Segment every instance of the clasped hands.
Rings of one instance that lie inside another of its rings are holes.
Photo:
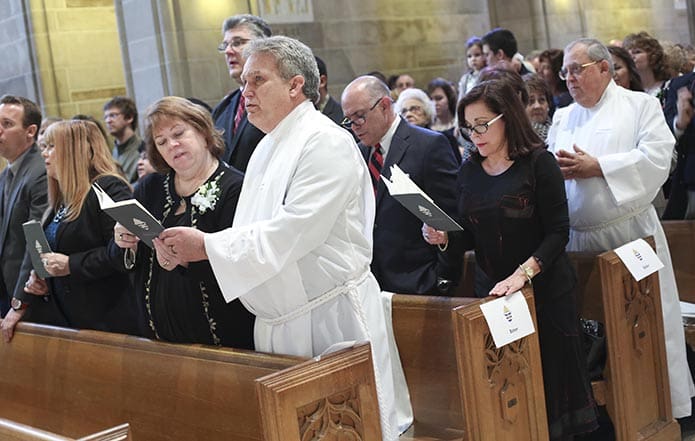
[[[582,179],[594,177],[602,177],[603,173],[597,159],[574,144],[573,147],[574,153],[564,150],[557,151],[556,158],[564,179]]]
[[[505,279],[497,283],[489,293],[489,295],[498,296],[505,296],[513,293],[521,289],[527,281],[526,276],[515,271]],[[445,246],[448,242],[448,232],[437,230],[423,223],[422,230],[423,238],[427,244]]]
[[[153,243],[155,251],[155,255],[160,266],[169,272],[179,265],[187,267],[189,262],[199,261],[207,259],[204,246],[204,233],[194,228],[186,227],[175,227],[173,228],[168,228],[157,237],[153,239]],[[114,241],[120,248],[136,250],[140,239],[129,231],[118,222],[114,227]]]

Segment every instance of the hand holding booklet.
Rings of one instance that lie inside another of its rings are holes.
[[[381,176],[390,194],[406,208],[426,224],[440,231],[455,231],[462,230],[462,227],[435,204],[433,200],[416,185],[396,164],[391,167],[391,179]]]
[[[143,206],[135,199],[131,199],[115,202],[111,198],[96,182],[92,186],[98,198],[101,209],[125,228],[140,239],[151,248],[153,248],[152,240],[162,232],[164,228],[156,218]]]
[[[36,275],[44,279],[52,277],[46,270],[41,258],[41,254],[52,252],[46,237],[42,226],[40,222],[36,220],[32,220],[22,224],[28,252],[30,256],[33,268],[36,273]]]

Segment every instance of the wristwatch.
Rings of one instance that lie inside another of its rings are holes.
[[[11,308],[16,311],[25,310],[28,306],[28,304],[19,299],[15,297],[13,297],[11,301]]]

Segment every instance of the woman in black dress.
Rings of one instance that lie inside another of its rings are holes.
[[[596,409],[590,390],[578,327],[579,321],[573,290],[577,279],[565,250],[569,232],[568,211],[563,178],[554,157],[543,148],[543,143],[533,130],[518,95],[502,80],[490,80],[475,87],[459,102],[458,113],[461,130],[468,133],[478,149],[470,160],[461,166],[457,183],[459,194],[458,213],[464,232],[449,234],[423,226],[423,236],[428,243],[439,246],[444,252],[452,254],[475,248],[478,269],[476,276],[476,296],[506,295],[521,289],[526,282],[533,279],[550,436],[553,441],[571,439],[574,434],[589,432],[596,428]]]
[[[145,123],[145,138],[148,158],[158,173],[147,175],[139,182],[134,197],[167,228],[178,226],[194,227],[206,232],[214,232],[231,227],[244,175],[219,160],[224,148],[222,137],[214,128],[209,112],[183,98],[165,97],[153,104],[148,110]],[[114,253],[123,253],[122,248],[137,251],[133,260],[130,250],[124,253],[124,265],[135,267],[135,288],[142,318],[142,333],[146,336],[173,342],[210,344],[253,349],[253,317],[238,300],[226,303],[208,260],[186,264],[177,260],[175,250],[168,249],[156,238],[154,251],[144,244],[118,223],[114,230]]]
[[[115,222],[101,210],[91,184],[98,183],[115,201],[132,198],[131,187],[119,173],[105,139],[95,123],[88,121],[63,121],[52,124],[46,131],[39,145],[45,162],[48,185],[49,207],[43,216],[42,225],[52,252],[41,254],[43,267],[51,277],[45,279],[39,278],[33,270],[22,291],[14,293],[26,310],[25,320],[67,327],[136,334],[135,307],[130,295],[131,286],[120,260],[110,255],[108,248]],[[23,265],[31,269],[31,257],[26,252]]]

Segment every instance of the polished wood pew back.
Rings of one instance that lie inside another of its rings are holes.
[[[131,441],[129,425],[127,423],[90,435],[77,439],[63,436],[42,430],[2,418],[0,418],[0,439],[4,441]]]
[[[499,351],[490,348],[491,341],[488,329],[478,306],[486,300],[461,297],[456,298],[406,295],[394,295],[392,304],[394,332],[411,398],[416,423],[401,437],[402,441],[446,440],[515,441],[530,440],[545,441],[547,437],[547,424],[545,411],[539,350],[535,334]],[[531,288],[524,288],[534,317]],[[497,359],[491,363],[490,356]]]
[[[645,440],[656,441],[680,441],[680,428],[672,416],[658,272],[636,282],[615,252],[609,251],[598,255],[590,253],[569,253],[578,274],[578,298],[581,303],[581,317],[600,321],[605,325],[607,359],[602,381],[592,382],[595,400],[601,405],[605,405],[613,423],[617,441]],[[653,238],[648,238],[649,243],[653,246]]]
[[[351,422],[361,436],[380,440],[378,409],[375,397],[369,345],[364,344],[316,359],[306,360],[301,358],[195,345],[175,345],[127,336],[93,331],[78,331],[20,322],[13,342],[0,344],[0,358],[7,374],[0,377],[0,416],[38,428],[76,438],[125,421],[129,422],[134,440],[262,440],[263,436],[260,414],[262,407],[265,424],[284,424],[283,440],[297,441],[314,432],[328,440],[336,440],[347,433],[328,425],[321,428],[302,424],[308,417],[324,417],[324,413],[307,408],[331,400],[339,402],[345,391],[354,391],[349,403],[359,410]],[[312,391],[320,390],[324,395],[301,395],[309,401],[297,400],[297,393],[302,387]],[[289,387],[272,389],[273,382],[289,381]],[[262,404],[257,397],[257,387],[265,392]],[[273,434],[275,427],[265,427],[267,434]],[[289,406],[295,406],[293,414],[288,411]],[[276,416],[266,421],[267,414]],[[351,428],[346,419],[345,429]]]

